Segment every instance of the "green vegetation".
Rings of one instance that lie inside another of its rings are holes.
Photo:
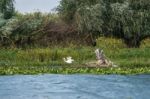
[[[51,73],[61,73],[65,74],[72,73],[82,73],[105,74],[131,74],[150,73],[150,10],[149,12],[150,6],[149,0],[61,0],[60,4],[57,8],[58,13],[53,14],[49,13],[45,14],[39,12],[24,14],[19,13],[15,11],[14,6],[14,0],[1,0],[0,3],[0,75],[19,74],[28,74]],[[101,48],[109,59],[119,66],[115,68],[91,68],[85,65],[85,63],[95,60],[95,55],[94,50],[97,48]],[[62,59],[67,56],[71,56],[76,61],[70,65],[65,63]]]
[[[125,44],[121,43],[121,40],[117,40],[112,38],[100,38],[97,40],[98,44],[96,48],[99,47],[103,49],[107,57],[111,60],[116,64],[119,66],[116,68],[88,68],[85,64],[85,63],[90,61],[95,60],[95,54],[94,52],[95,48],[91,47],[72,46],[68,47],[65,48],[56,46],[56,47],[43,48],[17,49],[1,49],[0,52],[0,73],[1,75],[10,74],[28,74],[49,73],[61,73],[65,74],[72,73],[83,73],[104,74],[135,74],[146,73],[150,73],[150,48],[146,45],[138,49],[136,48],[131,49],[125,48]],[[68,56],[72,56],[75,61],[72,65],[64,63],[63,58]]]
[[[61,15],[62,19],[75,25],[80,32],[82,33],[91,34],[93,35],[93,39],[95,39],[95,34],[97,38],[99,34],[102,34],[108,36],[113,35],[111,36],[117,37],[123,39],[127,46],[130,47],[139,47],[142,40],[150,36],[150,10],[149,12],[150,6],[150,1],[148,0],[83,0],[62,0],[60,5],[58,8],[59,14]]]
[[[131,0],[83,0],[61,0],[60,4],[57,8],[59,14],[43,14],[39,12],[32,13],[24,15],[16,12],[13,5],[14,0],[1,0],[0,3],[0,46],[5,47],[9,46],[14,47],[23,47],[27,45],[36,46],[47,46],[52,44],[57,45],[55,44],[59,44],[65,39],[67,40],[62,43],[67,42],[74,42],[83,43],[87,45],[90,45],[94,43],[96,39],[102,36],[110,37],[121,38],[128,47],[132,48],[136,48],[140,47],[142,41],[150,36],[150,6],[149,0],[137,0],[139,1]],[[5,16],[8,17],[9,18],[5,18]]]
[[[1,0],[0,3],[0,13],[4,14],[3,15],[4,20],[5,19],[9,19],[13,16],[14,12],[14,3],[13,5],[14,1],[15,0]]]

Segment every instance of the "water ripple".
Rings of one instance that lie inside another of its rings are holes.
[[[18,75],[14,76],[0,76],[0,99],[149,99],[150,95],[150,85],[149,87],[150,81],[150,75],[138,75],[130,76],[110,75],[35,75],[25,75],[27,76],[21,75]]]

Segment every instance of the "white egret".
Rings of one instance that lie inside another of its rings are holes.
[[[68,56],[70,57],[64,58],[63,57],[64,62],[69,63],[67,64],[72,64],[74,61],[75,60],[71,58],[73,57]]]

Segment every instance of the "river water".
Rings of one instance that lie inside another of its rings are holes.
[[[0,76],[0,99],[150,99],[150,75],[134,75],[130,76],[112,75],[17,75],[13,76]]]

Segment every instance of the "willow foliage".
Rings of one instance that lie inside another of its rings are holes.
[[[140,42],[144,39],[150,36],[150,5],[150,1],[146,0],[137,0],[139,1],[132,0],[128,0],[121,3],[117,3],[111,4],[112,10],[113,14],[112,12],[111,23],[111,27],[113,28],[114,32],[113,34],[118,35],[116,36],[121,35],[125,42],[129,47],[138,47],[140,46]]]
[[[47,23],[54,19],[54,17],[48,14],[44,15],[38,12],[35,12],[37,13],[23,15],[19,15],[15,17],[8,20],[7,21],[0,29],[0,41],[2,44],[9,45],[22,45],[20,44],[24,45],[21,43],[31,43],[31,42],[34,38],[35,40],[37,36],[41,36],[42,30],[45,25],[47,25]]]
[[[78,29],[83,32],[88,33],[93,33],[91,34],[98,33],[102,33],[105,35],[112,35],[116,37],[122,38],[126,44],[130,47],[139,47],[142,40],[150,36],[150,0],[62,0],[60,6],[58,7],[59,11],[58,9],[60,15],[63,15],[63,18],[67,20],[64,21],[71,21],[72,23],[76,24]]]
[[[4,14],[0,13],[0,29],[6,22],[6,21],[3,17],[3,15]]]
[[[4,18],[7,19],[11,18],[13,16],[14,12],[14,0],[1,0],[0,3],[0,12],[4,14]]]
[[[94,33],[95,32],[102,32],[102,28],[101,27],[103,23],[102,16],[102,6],[99,4],[95,4],[97,5],[93,5],[89,7],[87,6],[82,7],[77,10],[76,15],[76,20],[78,27],[78,29],[82,32],[88,32],[86,33],[90,32]]]
[[[102,4],[99,2],[103,2],[100,0],[61,0],[60,4],[57,8],[57,9],[59,12],[59,14],[62,18],[64,20],[67,22],[71,22],[72,24],[72,22],[77,20],[75,20],[76,14],[76,12],[80,9],[82,9],[86,7],[94,6],[96,4]],[[81,13],[81,10],[80,11]]]

